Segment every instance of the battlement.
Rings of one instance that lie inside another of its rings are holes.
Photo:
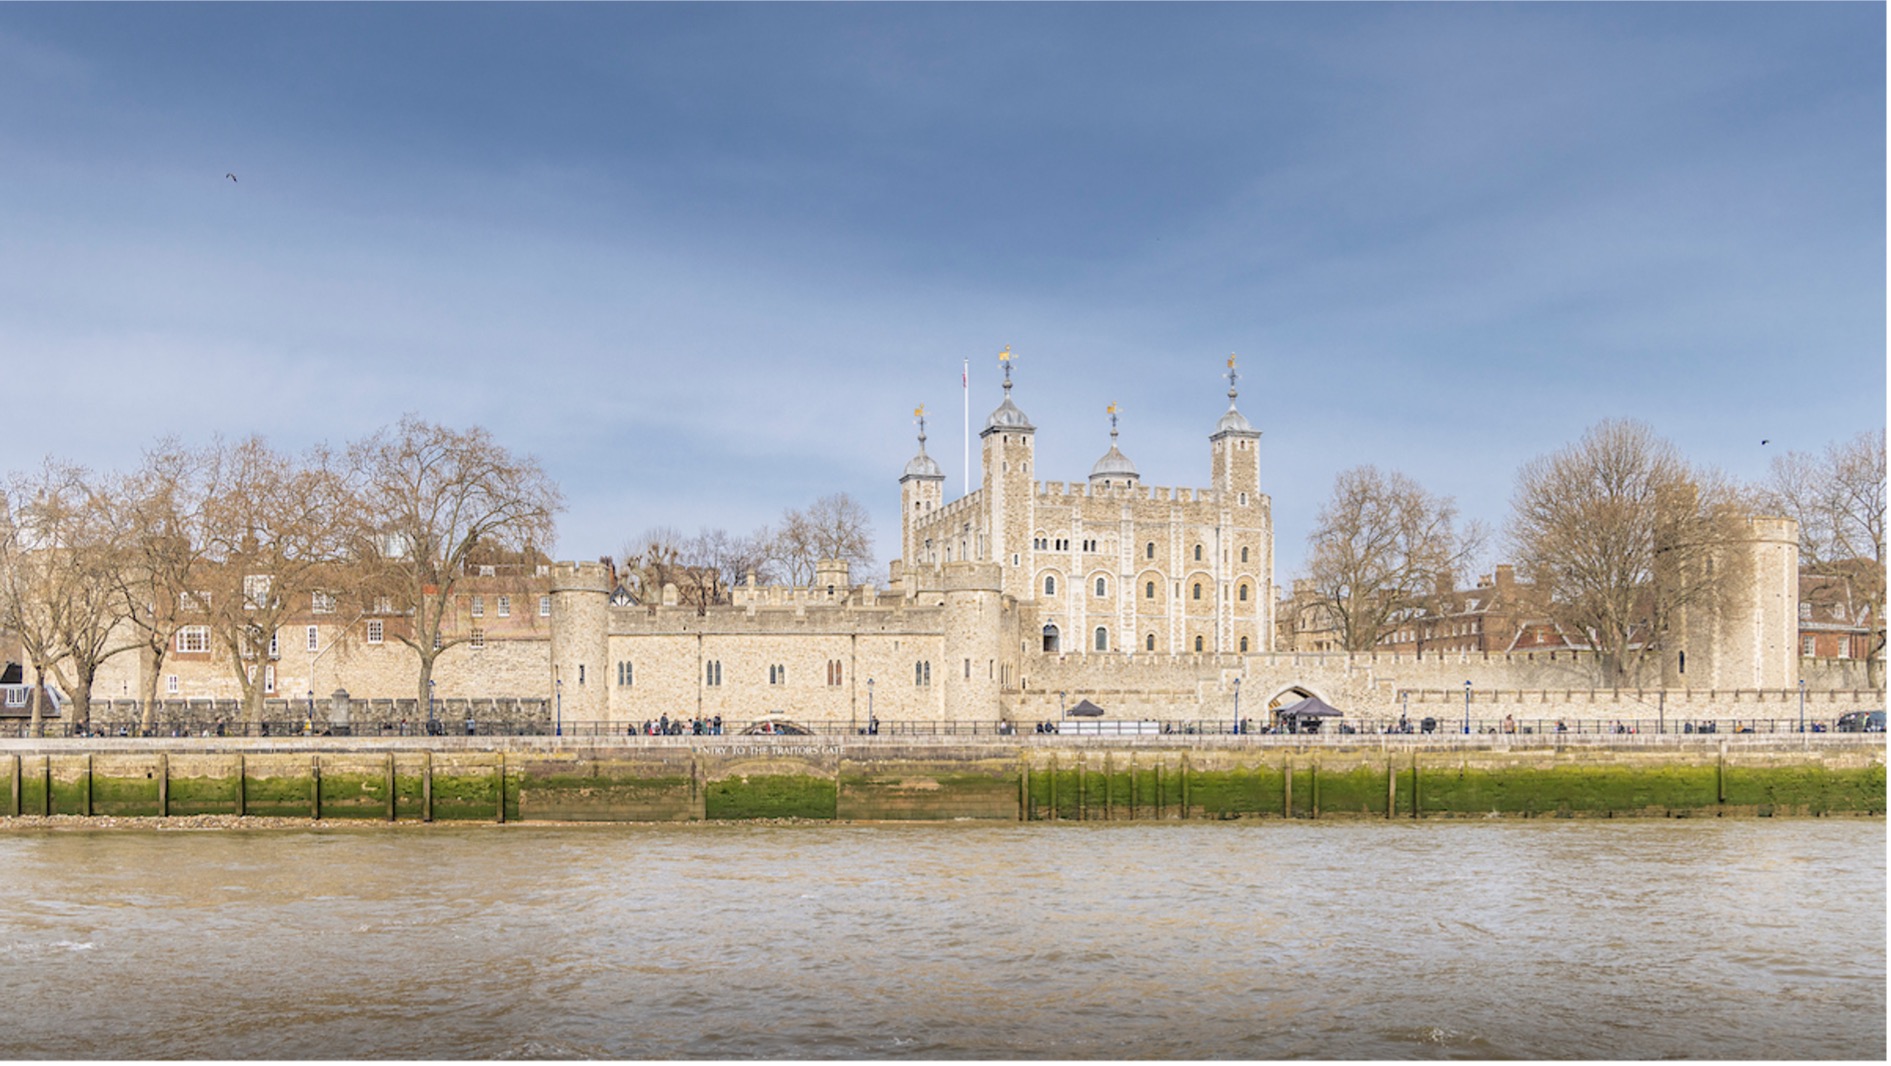
[[[1217,497],[1213,489],[1119,484],[1104,486],[1083,482],[1046,481],[1035,483],[1035,495],[1039,501],[1052,501],[1077,498],[1141,501],[1160,503],[1213,503]]]

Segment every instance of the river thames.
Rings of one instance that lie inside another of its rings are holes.
[[[16,831],[0,834],[0,1059],[69,1058],[1536,1058],[1882,1059],[1886,1052],[1886,825],[1865,819],[1059,825],[783,825],[422,827],[193,831]]]

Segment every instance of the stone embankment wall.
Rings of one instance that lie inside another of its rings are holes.
[[[1039,737],[931,743],[894,738],[646,738],[605,744],[548,738],[332,740],[0,741],[3,815],[164,816],[207,814],[344,820],[625,821],[645,822],[796,818],[826,820],[1118,821],[1253,818],[1519,816],[1882,815],[1886,809],[1884,737],[1808,735],[1789,737],[1190,737]]]

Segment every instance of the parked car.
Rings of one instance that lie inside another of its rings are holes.
[[[1886,712],[1881,710],[1851,712],[1840,716],[1835,724],[1835,732],[1872,732],[1881,733],[1886,731]]]

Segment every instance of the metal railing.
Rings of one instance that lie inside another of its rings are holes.
[[[1801,732],[1800,718],[1612,718],[1608,719],[1536,718],[1458,718],[1340,717],[1309,723],[1269,725],[1249,719],[1162,719],[1142,720],[1065,718],[1020,722],[997,720],[947,722],[889,720],[799,723],[767,718],[739,722],[704,719],[658,720],[652,724],[590,721],[526,721],[471,718],[400,719],[338,724],[304,716],[247,723],[221,718],[175,718],[147,730],[132,724],[76,724],[63,719],[46,719],[37,735],[45,738],[242,737],[290,740],[298,738],[515,737],[625,738],[663,736],[778,736],[951,738],[962,737],[1127,736],[1360,737],[1385,735],[1441,738],[1469,735],[1488,737],[1789,734]],[[26,719],[0,719],[0,738],[34,736]],[[1838,719],[1806,717],[1804,733],[1837,732]]]

